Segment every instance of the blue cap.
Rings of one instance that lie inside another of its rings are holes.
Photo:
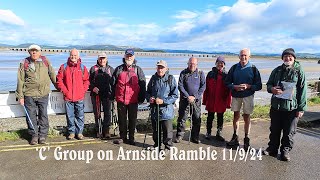
[[[125,55],[134,55],[134,53],[133,49],[128,49],[125,51]]]

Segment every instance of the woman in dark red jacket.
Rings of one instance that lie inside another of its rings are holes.
[[[214,114],[217,113],[217,132],[216,136],[217,140],[221,141],[225,141],[221,134],[223,127],[223,115],[227,108],[230,108],[231,104],[231,95],[230,91],[227,87],[224,82],[227,75],[225,68],[225,60],[223,56],[219,56],[216,61],[216,67],[213,67],[211,71],[207,74],[206,81],[206,89],[203,96],[203,105],[205,105],[208,112],[207,123],[207,127],[206,125],[207,130],[206,139],[210,139],[213,120],[214,118]]]

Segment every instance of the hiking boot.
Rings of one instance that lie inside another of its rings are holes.
[[[228,143],[227,141],[227,146],[239,146],[239,143],[238,136],[234,134],[232,138]]]
[[[78,140],[84,140],[84,138],[83,134],[78,134],[77,137]]]
[[[115,144],[122,144],[124,142],[123,139],[116,139],[112,142]]]
[[[75,134],[68,134],[70,135],[66,138],[69,140],[73,140],[75,138]]]
[[[272,151],[267,148],[267,149],[262,151],[262,154],[268,156],[277,157],[278,153],[279,152]]]
[[[36,136],[32,137],[32,138],[30,142],[30,145],[37,145],[38,143],[38,138],[39,137]]]
[[[211,136],[211,133],[206,133],[205,138],[205,139],[210,140]]]
[[[96,137],[100,139],[103,138],[103,135],[98,132],[96,133]]]
[[[290,159],[289,152],[287,151],[282,151],[280,156],[280,160],[283,161],[290,161]]]
[[[111,136],[109,130],[110,132],[110,128],[109,127],[105,129],[104,134],[104,138],[109,139],[110,139]]]
[[[176,137],[176,138],[174,142],[175,143],[180,143],[182,139],[182,138],[183,137],[180,136]]]
[[[46,138],[44,137],[40,137],[39,140],[39,144],[46,144]]]
[[[192,142],[196,144],[200,144],[202,142],[198,139],[191,139],[191,143]]]
[[[134,140],[130,140],[129,139],[128,144],[133,145],[135,145],[135,141]]]
[[[244,139],[244,150],[247,151],[248,151],[248,150],[250,146],[250,138],[246,137]]]
[[[221,136],[221,132],[222,131],[218,130],[216,136],[216,140],[223,142],[226,140]]]

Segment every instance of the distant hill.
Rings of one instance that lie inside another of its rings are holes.
[[[119,46],[107,44],[103,45],[68,45],[64,46],[46,45],[39,45],[43,48],[48,49],[70,49],[74,48],[82,50],[95,50],[116,51],[124,51],[129,48],[131,48],[138,52],[153,52],[172,53],[179,53],[200,54],[206,54],[227,55],[237,55],[236,53],[219,51],[206,52],[204,51],[186,50],[164,49],[146,48],[142,48],[130,46]],[[297,53],[297,57],[302,58],[320,58],[320,53]],[[4,44],[0,44],[0,47],[17,48],[26,48],[30,46],[30,45],[35,43],[23,43],[25,44],[20,44],[15,46],[13,45]],[[277,57],[281,56],[281,54],[269,53],[255,53],[251,55]]]

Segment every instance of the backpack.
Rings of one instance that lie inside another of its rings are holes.
[[[80,66],[81,64],[81,68],[82,74],[84,77],[84,66],[81,62]],[[68,66],[67,62],[63,64],[64,70],[63,68],[63,72],[67,67]]]
[[[154,75],[153,74],[150,80],[151,82],[151,83],[152,88],[155,84],[156,76]],[[172,84],[172,81],[174,77],[172,76],[174,75],[170,75],[169,74],[168,79],[166,82],[170,85]]]
[[[256,78],[256,74],[257,70],[256,66],[252,64],[251,68],[252,68],[254,76],[253,75],[254,82]],[[237,64],[234,64],[230,69],[230,70],[232,73],[232,75],[235,71]]]
[[[24,61],[24,70],[27,71],[29,67],[30,61],[31,60],[29,56],[28,58],[25,58]],[[42,60],[42,61],[48,69],[49,65],[48,61],[45,56],[40,56]]]
[[[96,76],[98,75],[99,67],[100,66],[94,65],[94,69],[95,73],[93,81],[95,83]],[[110,67],[108,67],[107,70],[107,74],[111,77],[112,77],[111,70],[110,72]]]

